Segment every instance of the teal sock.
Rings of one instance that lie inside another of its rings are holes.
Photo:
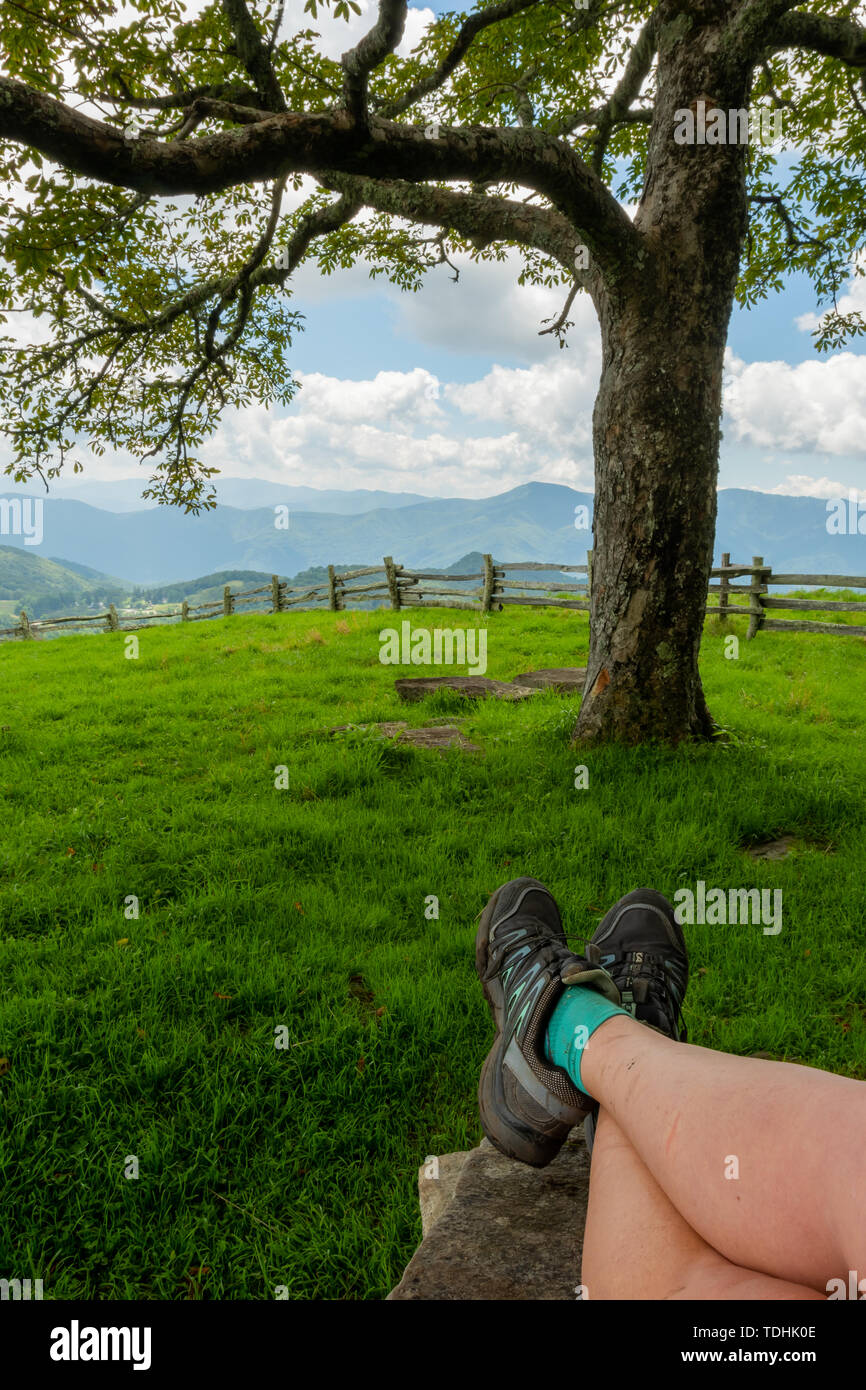
[[[632,1017],[628,1010],[614,1004],[596,989],[586,985],[575,984],[566,987],[551,1016],[547,1028],[545,1043],[545,1053],[550,1062],[565,1069],[578,1089],[585,1091],[581,1078],[580,1065],[584,1049],[591,1035],[608,1019],[619,1014]]]

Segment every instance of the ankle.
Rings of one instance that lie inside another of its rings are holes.
[[[612,1073],[621,1073],[622,1068],[633,1069],[641,1057],[649,1039],[660,1036],[631,1017],[617,1013],[597,1028],[587,1043],[581,1059],[581,1073],[587,1094],[604,1104],[609,1092],[608,1078]]]
[[[597,1031],[615,1017],[630,1021],[622,1007],[593,987],[574,982],[563,989],[547,1021],[545,1036],[545,1056],[553,1065],[564,1069],[583,1096],[591,1095],[583,1083],[582,1074],[584,1054]]]

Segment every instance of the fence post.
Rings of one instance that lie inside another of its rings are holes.
[[[328,572],[329,598],[329,607],[331,611],[340,611],[340,602],[339,595],[337,591],[337,579],[335,573],[334,565],[328,565]]]
[[[20,623],[22,631],[22,636],[26,639],[35,640],[26,611],[22,610],[20,616]]]
[[[488,614],[491,610],[495,581],[495,572],[491,554],[483,554],[484,576],[481,611]]]
[[[761,600],[760,595],[767,592],[767,585],[762,582],[763,556],[752,556],[752,581],[750,585],[750,620],[747,635],[747,640],[752,640],[762,626],[765,614]]]
[[[109,605],[107,620],[108,631],[116,631],[120,629],[120,625],[115,605],[113,603]]]
[[[401,598],[399,586],[397,580],[397,570],[392,556],[385,556],[384,561],[387,582],[391,603],[392,610],[399,610],[401,607]]]
[[[234,606],[230,586],[228,584],[224,587],[223,598],[223,616],[230,616],[234,611]]]
[[[184,599],[182,603],[181,615],[182,621],[188,621],[189,605],[188,601]]]
[[[591,603],[592,591],[593,552],[591,548],[587,552],[587,599]]]
[[[725,611],[728,607],[729,593],[729,577],[724,573],[720,578],[720,586],[719,603],[720,617],[724,619],[727,615]],[[721,557],[721,565],[723,569],[730,566],[730,553],[723,553]]]
[[[273,575],[271,583],[272,591],[272,600],[273,612],[279,613],[282,607],[281,603],[280,582],[278,575]]]

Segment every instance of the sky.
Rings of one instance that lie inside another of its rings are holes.
[[[217,435],[202,450],[203,459],[230,477],[248,476],[325,488],[378,488],[437,496],[484,497],[532,481],[564,483],[585,491],[593,488],[591,414],[600,371],[600,340],[594,312],[586,295],[578,296],[570,315],[574,321],[565,350],[539,330],[562,309],[564,293],[517,284],[519,261],[516,255],[501,263],[460,262],[458,283],[446,265],[431,271],[417,294],[404,294],[381,279],[371,281],[365,264],[324,278],[308,263],[295,275],[293,307],[305,315],[305,329],[290,346],[289,363],[302,386],[290,406],[269,410],[257,405],[226,415]],[[862,340],[831,356],[816,354],[811,336],[818,308],[807,277],[797,276],[783,290],[747,312],[734,308],[727,353],[719,485],[826,498],[866,489],[866,343]],[[319,29],[323,49],[337,57],[370,26],[374,0],[360,0],[362,15],[348,24],[322,11],[315,21],[303,13],[303,0],[289,0],[287,25]],[[401,53],[413,48],[440,4],[411,8]],[[86,479],[144,475],[130,461],[105,459],[87,465]],[[866,311],[866,279],[854,279],[839,307]]]

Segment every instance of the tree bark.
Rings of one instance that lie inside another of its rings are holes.
[[[593,421],[595,464],[594,552],[590,650],[583,701],[575,733],[576,741],[668,742],[711,737],[715,728],[704,698],[698,665],[714,540],[724,351],[747,215],[745,183],[747,150],[742,144],[678,146],[672,136],[676,112],[703,97],[724,111],[748,105],[749,73],[719,61],[711,29],[703,32],[680,14],[674,32],[662,33],[659,54],[659,97],[651,134],[646,190],[634,223],[645,234],[646,256],[596,301],[602,330],[602,375]]]
[[[590,648],[584,697],[576,733],[583,740],[607,738],[636,743],[651,738],[674,742],[690,736],[709,737],[713,728],[701,687],[698,662],[715,532],[717,464],[724,333],[715,332],[696,354],[694,345],[665,304],[636,306],[635,317],[604,332],[604,368],[594,413],[596,488],[593,526],[594,552]]]

